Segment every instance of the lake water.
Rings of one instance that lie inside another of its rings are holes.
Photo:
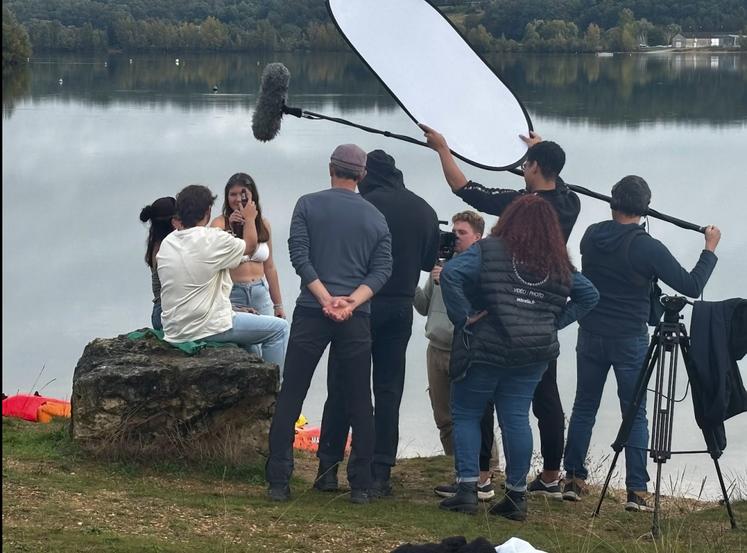
[[[292,73],[289,104],[421,139],[419,130],[362,64],[353,55],[285,55],[268,57],[247,54],[211,56],[170,56],[33,58],[29,67],[3,80],[3,391],[8,394],[38,390],[49,396],[69,397],[74,367],[85,345],[95,337],[109,337],[148,325],[151,305],[150,274],[143,261],[147,231],[137,218],[142,207],[160,196],[173,195],[189,183],[203,183],[220,195],[228,176],[238,171],[250,172],[259,184],[263,209],[273,225],[275,252],[286,309],[290,313],[300,285],[287,256],[288,221],[298,195],[328,187],[327,158],[337,144],[354,141],[367,150],[383,148],[395,157],[408,187],[429,201],[442,220],[467,207],[448,190],[434,151],[327,122],[285,118],[280,136],[262,145],[252,137],[250,123],[261,71],[269,61],[283,61]],[[705,291],[705,300],[747,296],[747,224],[744,213],[747,198],[747,56],[736,54],[668,54],[598,58],[593,56],[497,57],[490,60],[524,102],[539,133],[562,144],[568,156],[564,179],[606,194],[617,180],[628,173],[642,175],[653,187],[653,208],[699,224],[717,224],[723,231],[718,266]],[[407,456],[438,454],[440,447],[426,391],[424,319],[416,315],[408,356],[406,387],[402,405],[400,455]],[[704,478],[706,495],[716,496],[715,472],[707,455],[676,457],[663,468],[666,482],[682,479],[677,490],[696,495]],[[620,419],[614,380],[609,378],[589,452],[603,477]],[[703,247],[703,236],[654,219],[650,229],[689,270]],[[747,477],[747,414],[726,422],[729,446],[721,462],[728,479]],[[559,384],[566,413],[569,417],[575,386],[575,326],[561,332]],[[674,449],[702,449],[702,437],[694,424],[690,398],[676,406]],[[606,204],[583,197],[581,214],[568,246],[578,264],[578,244],[586,226],[610,216]],[[325,360],[316,374],[303,412],[312,423],[319,423],[325,392]],[[489,186],[521,188],[524,181],[508,173],[492,173],[461,164],[468,176]],[[684,367],[680,368],[679,396],[685,392]],[[740,367],[747,379],[747,360]]]

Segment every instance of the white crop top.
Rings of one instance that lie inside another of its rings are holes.
[[[246,255],[242,256],[241,263],[252,262],[256,262],[261,263],[265,262],[269,258],[270,252],[267,242],[260,242],[257,247],[255,251],[252,256]]]

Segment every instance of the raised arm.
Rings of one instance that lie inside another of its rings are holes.
[[[446,180],[453,192],[456,192],[468,184],[468,180],[458,166],[443,135],[424,124],[419,125],[423,131],[428,145],[436,151],[439,156],[442,167]]]
[[[696,297],[701,294],[716,265],[717,258],[714,252],[721,236],[718,228],[710,226],[706,228],[705,237],[706,243],[694,268],[689,272],[684,268],[680,264],[667,248],[659,241],[648,236],[637,238],[636,242],[640,243],[640,247],[631,250],[631,261],[635,269],[642,274],[654,276],[678,292],[690,297]]]

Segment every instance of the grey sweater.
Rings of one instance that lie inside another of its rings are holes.
[[[367,285],[376,294],[388,280],[392,270],[391,237],[385,218],[373,205],[354,192],[339,187],[325,190],[300,197],[293,212],[288,242],[291,261],[296,272],[301,278],[301,292],[297,300],[297,306],[322,308],[306,285],[317,279],[321,281],[332,296],[349,296],[359,285]],[[366,303],[357,309],[363,312],[370,312],[370,305]]]
[[[413,303],[416,310],[422,315],[427,317],[425,330],[425,334],[429,341],[431,346],[440,350],[451,351],[452,347],[453,326],[448,317],[442,295],[440,286],[435,285],[433,278],[430,275],[423,289],[419,287],[416,290]]]

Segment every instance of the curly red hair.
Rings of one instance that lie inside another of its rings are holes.
[[[507,250],[522,267],[523,269],[540,276],[548,275],[567,284],[574,269],[569,257],[557,214],[549,203],[536,194],[528,194],[510,204],[491,231],[491,235],[502,240]]]

